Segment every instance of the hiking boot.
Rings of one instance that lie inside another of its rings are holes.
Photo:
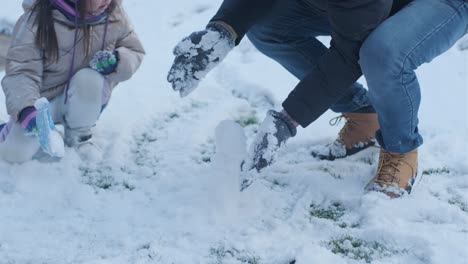
[[[407,153],[394,153],[381,149],[377,173],[372,180],[367,185],[366,189],[370,191],[376,191],[384,193],[392,198],[397,198],[402,196],[406,192],[410,194],[414,186],[415,181],[417,177],[418,157],[417,149]]]
[[[375,145],[375,134],[379,127],[378,119],[376,113],[343,113],[342,115],[330,120],[330,125],[334,126],[340,123],[343,118],[347,121],[339,133],[338,137],[334,142],[323,147],[318,147],[312,150],[311,155],[322,160],[330,160],[332,161],[336,159],[348,157],[368,148]]]

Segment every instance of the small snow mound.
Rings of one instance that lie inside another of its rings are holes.
[[[241,161],[245,158],[247,148],[246,143],[247,140],[242,127],[238,124],[233,121],[225,120],[218,125],[216,129],[216,149],[217,155],[221,154],[229,157],[234,161]]]

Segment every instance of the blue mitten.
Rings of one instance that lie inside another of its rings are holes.
[[[115,51],[99,51],[94,55],[89,64],[90,67],[100,73],[104,75],[110,74],[110,73],[114,72],[118,64],[119,57],[118,55],[118,51],[114,50]]]

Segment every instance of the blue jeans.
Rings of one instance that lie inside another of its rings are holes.
[[[276,5],[270,16],[263,21],[254,26],[247,34],[250,40],[259,51],[281,64],[285,68],[296,77],[301,80],[313,69],[320,58],[328,49],[315,37],[319,36],[330,36],[331,32],[330,25],[327,16],[301,0],[278,0]],[[366,95],[367,91],[361,84],[355,83],[350,89],[348,94],[342,98],[330,108],[336,112],[373,112],[370,102]]]
[[[360,64],[368,83],[369,89],[368,95],[379,116],[380,129],[377,133],[377,139],[382,147],[388,151],[401,153],[405,153],[415,149],[422,145],[423,140],[418,130],[418,114],[421,98],[421,91],[415,71],[419,66],[430,61],[450,48],[462,37],[467,33],[468,23],[468,2],[461,0],[415,0],[407,6],[387,20],[374,31],[365,42],[361,49]]]

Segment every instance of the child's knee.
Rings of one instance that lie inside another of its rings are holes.
[[[103,88],[104,90],[106,80],[101,74],[89,68],[86,68],[79,71],[75,74],[71,80],[69,96],[73,97],[77,96],[82,100],[89,102],[101,102],[102,98]]]

